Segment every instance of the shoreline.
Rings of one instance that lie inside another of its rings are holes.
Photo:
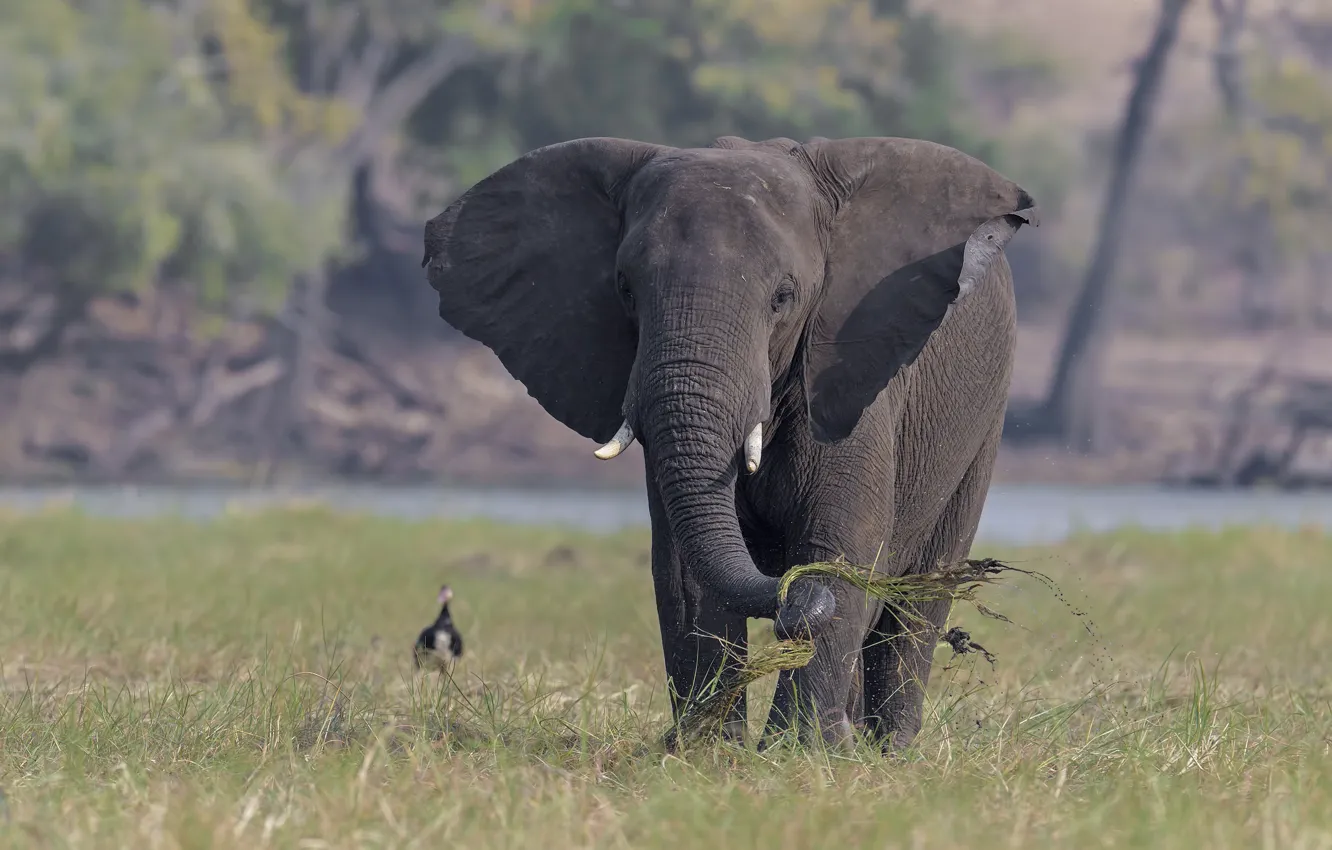
[[[551,418],[504,369],[492,352],[473,342],[446,338],[396,339],[343,322],[312,353],[311,372],[300,396],[291,396],[294,379],[282,354],[281,329],[264,322],[235,322],[213,337],[197,332],[198,315],[188,305],[159,294],[135,300],[104,298],[94,302],[86,318],[67,329],[57,350],[21,371],[0,371],[0,486],[149,486],[237,488],[353,486],[502,488],[567,490],[642,489],[642,453],[637,444],[612,463],[593,458],[596,446]],[[1178,333],[1168,336],[1127,329],[1116,334],[1105,361],[1103,418],[1094,455],[1077,454],[1054,444],[1005,439],[997,458],[994,483],[1098,486],[1162,484],[1227,471],[1215,452],[1226,444],[1240,398],[1269,357],[1272,334]],[[1048,323],[1020,325],[1010,408],[1041,396],[1057,346],[1057,326]],[[1281,414],[1285,389],[1273,385],[1239,446],[1250,458],[1281,460],[1294,426]],[[1283,357],[1283,376],[1332,383],[1332,366],[1324,355],[1332,333],[1302,337]],[[1310,432],[1287,480],[1332,485],[1332,431]]]

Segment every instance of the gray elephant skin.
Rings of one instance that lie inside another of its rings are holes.
[[[780,604],[778,579],[793,566],[839,558],[901,576],[965,556],[972,545],[999,445],[1014,353],[1016,322],[1012,275],[1002,249],[1023,224],[1039,224],[1029,194],[981,162],[950,147],[922,140],[879,138],[750,141],[724,136],[705,148],[684,149],[615,138],[585,138],[534,149],[477,183],[425,226],[423,265],[446,322],[489,347],[548,413],[613,456],[635,438],[643,445],[652,531],[652,573],[672,706],[677,718],[708,680],[735,670],[747,641],[747,618],[773,619],[777,637],[813,637],[816,657],[805,668],[780,674],[764,737],[795,732],[802,741],[850,742],[857,726],[886,748],[907,746],[919,731],[934,648],[948,613],[946,601],[918,611],[937,631],[908,630],[890,610],[839,580],[801,579]],[[742,696],[721,728],[726,738],[743,740],[747,707]]]

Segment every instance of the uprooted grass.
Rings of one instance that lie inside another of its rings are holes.
[[[1044,587],[1058,591],[1053,579],[1041,572],[1016,567],[992,558],[978,559],[963,559],[953,563],[941,564],[931,571],[893,576],[877,570],[877,565],[855,565],[844,561],[818,562],[795,567],[784,576],[779,586],[779,597],[784,602],[791,586],[797,580],[815,577],[832,578],[849,584],[892,609],[907,628],[928,630],[932,626],[920,613],[921,607],[939,601],[948,601],[950,606],[960,601],[971,603],[981,615],[1010,623],[1009,618],[985,605],[978,596],[980,590],[999,581],[999,577],[1009,572],[1036,578]]]
[[[820,577],[844,581],[892,609],[907,628],[925,633],[934,628],[920,612],[922,606],[939,601],[948,601],[950,609],[958,601],[970,602],[982,616],[1011,623],[1011,619],[981,603],[977,595],[983,587],[997,583],[1001,575],[1009,572],[1033,577],[1062,598],[1053,580],[1043,573],[1011,566],[993,558],[965,559],[926,572],[892,576],[876,571],[876,565],[860,566],[842,560],[801,565],[790,570],[779,585],[779,598],[784,602],[793,583],[798,579]],[[718,730],[733,705],[749,687],[767,676],[805,666],[815,655],[812,641],[786,639],[747,653],[729,675],[719,674],[710,680],[679,722],[664,737],[670,744],[695,742]],[[947,642],[957,655],[978,651],[993,665],[994,655],[970,639],[970,633],[956,627],[947,631]]]
[[[813,642],[808,640],[782,640],[747,652],[730,675],[719,674],[709,681],[663,738],[669,748],[696,743],[712,733],[718,732],[726,717],[741,695],[752,685],[767,677],[782,671],[804,667],[814,658],[815,650]],[[740,655],[733,647],[730,652]]]
[[[63,513],[0,522],[0,847],[416,847],[458,842],[469,847],[890,846],[1322,846],[1332,834],[1332,570],[1332,539],[1317,533],[1257,529],[1158,535],[1126,532],[1003,556],[1006,563],[1037,564],[1092,610],[1115,661],[1109,671],[1092,667],[1085,630],[1063,605],[1019,582],[986,584],[982,595],[1024,628],[959,610],[956,622],[1004,659],[996,671],[966,655],[936,665],[923,732],[903,757],[708,746],[669,756],[658,741],[669,720],[643,534],[607,537],[479,524],[408,523],[290,510],[229,518],[216,523],[99,521]],[[410,647],[417,629],[432,617],[434,590],[448,579],[469,650],[449,678],[411,676]],[[750,686],[752,731],[763,721],[770,678]],[[772,644],[770,624],[754,624],[750,642],[757,653]]]

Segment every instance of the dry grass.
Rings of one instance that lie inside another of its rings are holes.
[[[814,658],[815,650],[813,642],[808,640],[784,640],[758,646],[748,652],[737,670],[729,676],[719,675],[707,684],[684,712],[678,723],[669,729],[665,738],[669,750],[674,751],[678,744],[689,744],[705,740],[714,733],[719,733],[730,709],[747,689],[766,677],[788,670],[804,667]]]
[[[1050,575],[1095,621],[1102,643],[1089,643],[1083,622],[1036,584],[1024,579],[981,588],[980,598],[1013,619],[1012,625],[960,610],[955,621],[1000,658],[994,671],[978,655],[938,656],[924,732],[903,758],[711,746],[667,756],[658,741],[669,724],[644,535],[596,536],[484,524],[410,523],[340,516],[317,510],[234,516],[216,523],[99,521],[64,512],[0,520],[0,847],[69,847],[721,847],[1324,846],[1332,842],[1332,608],[1332,540],[1318,533],[1255,529],[1159,536],[1127,532],[1031,551],[982,552]],[[415,632],[433,616],[433,591],[447,578],[469,649],[450,681],[411,678],[410,648]],[[771,692],[771,676],[750,688],[756,726]],[[754,624],[753,645],[772,646],[770,625]]]
[[[952,605],[959,601],[971,603],[982,616],[1010,622],[1008,618],[985,605],[979,598],[980,589],[998,583],[1005,573],[1032,577],[1057,594],[1059,592],[1052,579],[1040,572],[1014,567],[992,558],[962,560],[956,563],[939,565],[928,572],[899,575],[890,574],[876,564],[866,566],[850,564],[843,561],[813,563],[792,568],[782,579],[779,594],[784,603],[790,587],[796,580],[809,577],[825,577],[845,582],[891,608],[902,621],[913,627],[928,628],[930,624],[917,613],[920,607],[934,602],[947,600]]]

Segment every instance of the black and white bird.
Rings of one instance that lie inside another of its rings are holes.
[[[443,585],[439,591],[438,600],[441,607],[436,620],[419,634],[414,647],[414,661],[416,669],[429,668],[444,672],[463,654],[463,638],[453,622],[449,608],[453,593],[448,585]]]

